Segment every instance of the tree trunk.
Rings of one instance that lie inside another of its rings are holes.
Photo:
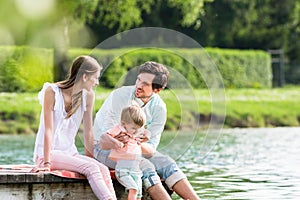
[[[61,81],[65,79],[67,75],[69,68],[68,48],[69,47],[68,22],[66,18],[64,18],[62,25],[59,29],[58,33],[55,37],[53,54],[54,56],[54,81]]]

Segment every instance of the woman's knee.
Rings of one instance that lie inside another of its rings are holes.
[[[101,173],[100,169],[98,165],[94,163],[87,163],[86,167],[84,167],[83,172],[84,175],[89,176],[94,174]]]

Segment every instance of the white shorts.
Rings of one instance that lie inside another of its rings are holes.
[[[118,181],[125,187],[126,191],[127,191],[130,189],[134,189],[138,191],[137,199],[142,197],[142,173],[140,170],[128,168],[120,168],[122,169],[116,168],[115,170],[115,174]]]

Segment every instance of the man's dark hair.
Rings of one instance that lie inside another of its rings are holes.
[[[155,75],[154,79],[152,83],[152,88],[155,89],[165,88],[167,84],[167,82],[169,78],[169,72],[167,68],[162,64],[152,61],[148,61],[140,66],[138,73],[138,74],[145,73],[149,73]]]

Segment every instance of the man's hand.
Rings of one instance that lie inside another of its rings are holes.
[[[150,133],[151,135],[150,130],[149,132],[146,128],[143,132],[144,133],[139,134],[136,138],[136,140],[140,143],[147,142],[150,138]]]

